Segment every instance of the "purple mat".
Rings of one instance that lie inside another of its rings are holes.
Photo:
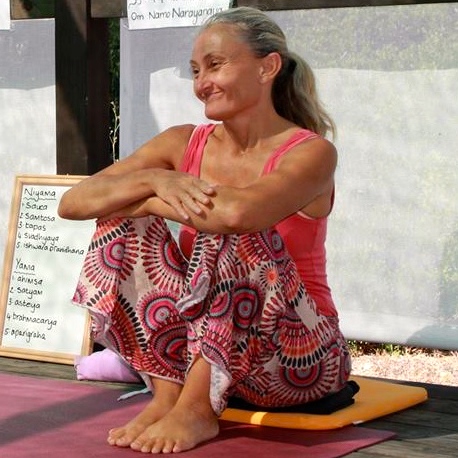
[[[116,401],[121,391],[85,384],[81,382],[59,381],[40,378],[0,374],[0,457],[5,458],[50,458],[54,457],[77,458],[95,458],[140,457],[144,454],[127,449],[109,446],[106,442],[107,431],[112,427],[121,425],[132,418],[149,399],[149,395],[139,395],[124,401]],[[295,457],[336,458],[344,456],[354,451],[394,437],[391,432],[351,426],[331,431],[309,431],[262,427],[225,422],[221,422],[221,433],[217,438],[179,456],[205,458],[235,457],[248,455],[252,458]]]

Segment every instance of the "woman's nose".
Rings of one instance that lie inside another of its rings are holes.
[[[207,75],[203,72],[199,72],[199,74],[194,77],[194,85],[195,91],[199,96],[203,96],[210,84]]]

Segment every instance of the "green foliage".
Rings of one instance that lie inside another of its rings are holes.
[[[120,67],[120,42],[119,19],[115,18],[116,19],[109,19],[109,68],[111,79],[111,83],[110,90],[113,100],[119,100],[119,89]]]
[[[397,355],[410,354],[416,351],[412,349],[412,348],[390,343],[376,343],[360,341],[352,340],[348,340],[348,344],[350,352],[353,356],[369,355],[378,354],[387,354],[395,356]]]
[[[378,343],[352,340],[348,340],[347,342],[350,352],[353,357],[357,357],[365,355],[382,355],[399,356],[419,354],[428,355],[443,355],[456,354],[456,352],[445,350],[426,348],[413,347],[390,343]]]
[[[112,158],[114,163],[119,157],[119,129],[120,125],[119,106],[120,69],[120,42],[119,19],[109,19],[109,61],[110,83],[110,103],[111,107],[110,116],[110,140],[112,147]]]

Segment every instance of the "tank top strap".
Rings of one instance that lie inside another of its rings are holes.
[[[270,173],[273,169],[278,160],[287,152],[295,146],[304,141],[307,140],[320,137],[319,135],[312,131],[305,129],[300,129],[293,134],[288,140],[273,152],[266,162],[263,170],[263,174]]]
[[[215,124],[203,124],[195,127],[191,135],[186,149],[184,153],[180,168],[180,171],[189,173],[196,176],[200,176],[200,170],[203,152],[207,139],[216,126]]]
[[[180,167],[180,171],[190,173],[196,176],[200,176],[200,171],[203,152],[209,135],[212,133],[216,126],[215,124],[202,124],[195,127],[191,135]],[[303,141],[319,137],[316,133],[306,129],[300,129],[293,134],[288,140],[273,152],[267,161],[263,169],[263,174],[271,172],[279,158],[295,146]]]

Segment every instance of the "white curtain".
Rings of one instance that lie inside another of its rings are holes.
[[[457,139],[458,105],[456,98],[458,91],[458,7],[456,3],[441,4],[279,11],[269,13],[284,29],[292,49],[302,55],[315,70],[321,96],[338,127],[337,145],[340,156],[337,176],[335,209],[330,219],[327,249],[329,280],[341,316],[342,326],[347,338],[458,350],[458,143]],[[121,156],[127,155],[153,135],[173,124],[205,121],[200,105],[193,97],[188,65],[195,28],[172,28],[129,32],[126,22],[121,21]]]

